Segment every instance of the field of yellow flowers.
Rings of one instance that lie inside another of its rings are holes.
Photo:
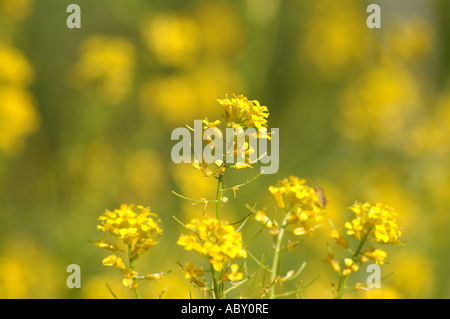
[[[450,298],[450,124],[450,2],[443,0],[373,0],[381,7],[381,28],[367,28],[367,0],[249,0],[75,1],[81,11],[81,28],[67,28],[67,3],[54,0],[0,0],[0,298],[39,298],[254,299],[329,298],[377,299]],[[254,132],[241,144],[234,136],[227,145],[241,161],[231,162],[225,154],[208,163],[207,156],[228,129]],[[196,153],[195,138],[199,135],[204,153],[187,163],[174,160],[175,130],[179,128],[194,139],[187,158]],[[267,157],[277,162],[274,173],[267,173]],[[258,154],[255,146],[269,145],[269,153]]]

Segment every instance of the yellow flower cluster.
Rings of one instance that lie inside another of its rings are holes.
[[[374,247],[369,247],[369,249],[365,252],[363,254],[360,259],[362,263],[369,261],[370,259],[374,261],[378,265],[383,265],[387,256],[387,254],[384,250],[378,249],[372,248]]]
[[[354,214],[354,219],[350,222],[345,222],[345,227],[348,229],[346,234],[353,236],[357,239],[360,240],[366,236],[375,240],[376,242],[384,244],[393,244],[395,245],[400,244],[399,239],[401,236],[401,231],[397,221],[398,215],[392,207],[379,203],[374,204],[368,203],[361,204],[357,203],[350,208]]]
[[[97,219],[102,223],[96,227],[97,229],[108,232],[122,240],[124,244],[128,246],[130,255],[134,260],[147,251],[151,247],[157,244],[156,237],[162,233],[162,229],[158,226],[157,222],[152,217],[157,217],[157,215],[150,212],[150,209],[139,205],[138,206],[122,204],[120,208],[113,211],[107,211]],[[96,246],[114,251],[116,249],[114,245],[106,243],[103,240],[95,243]],[[136,209],[140,211],[135,212]]]
[[[235,231],[233,226],[217,219],[209,218],[199,220],[195,219],[186,225],[187,228],[193,231],[193,233],[189,235],[181,235],[178,240],[177,244],[184,247],[186,251],[192,250],[204,256],[208,257],[210,263],[216,271],[220,271],[224,268],[224,263],[234,260],[241,257],[246,259],[247,253],[243,246],[241,234]]]
[[[313,230],[315,225],[322,220],[323,216],[325,213],[325,200],[318,191],[316,186],[315,188],[306,185],[306,179],[300,179],[294,176],[291,176],[280,181],[274,186],[269,186],[269,191],[274,197],[279,208],[286,209],[290,212],[290,216],[287,221],[289,224],[297,226],[293,231],[293,235],[303,235]]]
[[[248,98],[242,95],[237,96],[233,94],[231,99],[227,97],[224,99],[218,99],[218,101],[223,107],[225,112],[224,117],[226,120],[228,127],[236,128],[241,127],[254,128],[258,129],[267,128],[267,119],[269,115],[267,106],[261,106],[257,100],[248,100]]]
[[[225,112],[223,115],[227,127],[233,128],[241,132],[238,134],[244,134],[244,129],[249,128],[257,129],[255,132],[247,133],[251,138],[260,139],[260,138],[270,140],[270,133],[267,132],[267,119],[269,115],[268,110],[266,106],[261,106],[257,100],[250,101],[247,97],[240,95],[232,94],[233,98],[218,99]],[[229,166],[238,170],[246,168],[252,168],[252,164],[257,161],[250,161],[250,156],[257,151],[251,146],[249,142],[245,141],[240,146],[235,139],[233,147],[233,155],[237,158],[242,160]],[[214,133],[209,136],[207,135],[202,135],[207,145],[215,147],[212,136],[213,134],[217,138],[223,138],[222,131],[218,128],[223,122],[219,120],[211,121],[206,117],[202,122],[205,130],[209,129]],[[193,165],[195,169],[199,170],[207,177],[213,175],[222,174],[223,172],[219,170],[214,173],[204,162],[194,161]],[[214,163],[218,166],[222,166],[223,160],[218,160]]]
[[[103,100],[109,103],[119,103],[125,98],[130,89],[134,73],[135,61],[135,50],[133,45],[127,40],[123,38],[112,38],[101,36],[92,36],[83,42],[81,49],[81,56],[74,69],[76,86],[82,88],[96,84]]]
[[[350,258],[345,258],[344,261],[345,267],[343,271],[342,270],[342,275],[346,276],[353,272],[357,272],[359,270],[359,266],[355,261],[354,259]]]

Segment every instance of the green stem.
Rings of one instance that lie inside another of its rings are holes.
[[[132,256],[132,252],[131,245],[129,245],[128,248],[129,266],[130,269],[133,270],[134,270],[134,260]],[[136,288],[135,290],[134,288],[136,299],[142,299],[140,292],[138,288]],[[135,281],[136,281],[136,279],[132,279]]]
[[[210,266],[210,267],[213,284],[214,297],[215,299],[219,299],[219,292],[217,280],[215,275],[215,271],[211,263]]]
[[[283,221],[278,234],[277,235],[274,254],[271,271],[271,284],[269,296],[270,299],[274,299],[276,297],[275,292],[275,281],[278,275],[279,269],[280,255],[282,242],[284,234],[285,229],[287,225],[288,218],[290,217],[290,210],[285,216],[284,220]]]
[[[219,220],[221,220],[221,208],[222,196],[223,188],[222,190],[223,184],[224,172],[220,172],[219,174],[218,181],[216,197],[216,218]]]
[[[342,299],[344,292],[345,287],[348,280],[349,275],[345,275],[347,276],[341,276],[340,281],[339,279],[338,290],[338,294],[336,298],[337,299]]]
[[[337,299],[342,299],[345,289],[346,284],[348,280],[349,274],[345,276],[341,276],[341,277],[338,284],[338,294],[336,298]],[[356,250],[352,256],[352,259],[356,259],[359,254],[363,246],[367,239],[369,234],[371,231],[373,227],[371,226],[366,233],[362,239],[361,239],[359,244]]]

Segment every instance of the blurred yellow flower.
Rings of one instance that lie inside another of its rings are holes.
[[[365,11],[360,2],[356,0],[335,1],[331,0],[322,0],[320,1],[304,1],[307,5],[309,12],[306,20],[305,33],[302,39],[302,64],[305,57],[319,71],[322,76],[330,79],[334,79],[349,73],[349,70],[354,69],[366,58],[370,48],[370,35],[365,25]]]
[[[12,156],[22,149],[25,143],[25,138],[32,133],[39,127],[40,119],[36,110],[34,98],[30,93],[22,89],[9,86],[0,86],[0,150]]]
[[[33,0],[0,0],[0,13],[4,14],[8,17],[15,20],[21,20],[27,17],[30,13]]]
[[[139,105],[143,112],[149,116],[161,115],[163,120],[170,125],[183,125],[195,119],[200,119],[204,118],[206,114],[211,117],[219,116],[219,108],[212,108],[212,101],[214,101],[226,91],[230,91],[242,86],[242,80],[238,72],[234,71],[231,67],[219,61],[207,61],[189,71],[178,72],[149,80],[140,87],[139,100]]]
[[[428,251],[421,251],[418,249],[405,250],[397,254],[391,256],[392,264],[395,264],[394,273],[390,278],[393,287],[399,291],[407,298],[433,298],[434,288],[439,282],[441,280],[443,273],[439,273],[435,271],[436,267],[435,262],[441,262],[446,263],[445,259],[435,259],[431,257]]]
[[[386,60],[369,68],[343,91],[340,98],[340,115],[338,125],[344,137],[358,141],[370,141],[381,147],[401,150],[406,148],[410,130],[425,105],[422,88],[418,78],[407,68],[397,62]]]
[[[177,244],[184,247],[186,251],[192,250],[201,255],[208,257],[209,262],[217,272],[218,271],[222,270],[225,263],[241,257],[246,259],[247,253],[243,246],[241,235],[239,232],[236,232],[233,226],[219,220],[210,218],[199,220],[195,219],[185,226],[194,232],[189,235],[181,235],[178,240]]]
[[[431,50],[432,46],[433,30],[431,24],[423,18],[419,16],[415,16],[411,18],[401,20],[394,24],[386,33],[385,38],[382,42],[384,53],[406,62],[415,62]]]
[[[201,46],[199,36],[199,30],[195,21],[191,16],[172,13],[170,14],[160,13],[144,21],[141,26],[141,34],[144,42],[152,53],[157,61],[162,64],[169,65],[180,66],[191,65],[196,59]]]
[[[60,263],[51,255],[40,246],[39,246],[35,240],[23,238],[23,234],[17,237],[9,234],[8,236],[9,240],[6,246],[2,247],[0,255],[0,298],[12,299],[35,298],[59,298],[64,295],[64,290],[68,290],[65,285],[64,270],[66,266]]]
[[[139,201],[147,200],[149,201],[159,199],[164,191],[167,183],[165,169],[163,160],[160,154],[152,150],[140,149],[142,150],[137,150],[127,156],[125,166],[126,178],[128,187],[127,191],[129,191],[134,200]]]
[[[448,124],[450,121],[450,92],[446,92],[439,97],[434,107],[433,111],[428,113],[418,122],[412,132],[412,142],[409,146],[410,153],[415,154],[425,154],[429,152],[444,155],[448,154],[450,150],[450,143],[447,142],[450,140],[450,127]]]
[[[130,90],[133,80],[135,68],[135,50],[133,44],[126,39],[121,37],[91,36],[83,42],[80,48],[80,58],[74,67],[74,77],[73,81],[74,85],[80,88],[85,88],[91,86],[97,87],[103,100],[109,103],[119,103],[126,97]]]
[[[224,59],[229,58],[234,58],[242,47],[245,35],[245,29],[241,18],[233,5],[226,1],[219,1],[199,3],[194,9],[192,14],[198,26],[203,50],[205,55]]]
[[[25,56],[17,49],[8,45],[0,43],[0,68],[2,71],[0,74],[0,86],[7,85],[15,86],[20,87],[25,87],[29,85],[32,81],[34,76],[32,68]]]

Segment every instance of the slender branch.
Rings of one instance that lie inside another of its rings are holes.
[[[270,299],[274,299],[276,297],[275,294],[275,286],[276,277],[278,276],[280,259],[280,255],[282,242],[286,226],[287,226],[287,222],[290,216],[290,210],[285,216],[283,220],[282,224],[277,235],[275,249],[272,266],[271,271],[272,269],[271,280],[271,284],[269,296]]]
[[[215,275],[215,271],[212,265],[213,264],[210,264],[211,270],[211,274],[213,283],[213,287],[214,297],[215,299],[219,299],[219,292],[217,280]]]
[[[235,186],[222,189],[222,191],[224,191],[235,190],[235,189],[246,185],[257,179],[262,173],[261,172],[255,176],[249,180],[248,180],[245,182],[241,184],[235,185]]]
[[[175,192],[176,191],[172,191],[173,194],[183,199],[184,199],[197,203],[214,202],[216,202],[216,200],[199,199],[199,200],[188,197]]]
[[[349,274],[346,275],[341,277],[338,284],[338,292],[337,299],[341,299],[343,296],[345,289],[349,276]],[[363,238],[361,239],[359,244],[356,250],[352,256],[352,259],[356,259],[359,254],[363,246],[367,239],[369,234],[374,226],[370,226]]]
[[[225,173],[219,172],[217,188],[216,197],[216,218],[219,220],[221,220],[221,204],[222,194],[222,190],[224,174]]]
[[[132,252],[131,245],[128,245],[128,250],[129,264],[129,268],[132,270],[134,270],[134,264],[133,266],[134,260],[134,258],[132,256]],[[141,299],[141,295],[140,292],[136,286],[136,289],[134,289],[135,293],[137,299]],[[135,277],[133,280],[134,281],[136,281]]]
[[[106,286],[108,290],[114,298],[114,299],[118,299],[117,295],[114,293],[108,283],[106,283]]]

